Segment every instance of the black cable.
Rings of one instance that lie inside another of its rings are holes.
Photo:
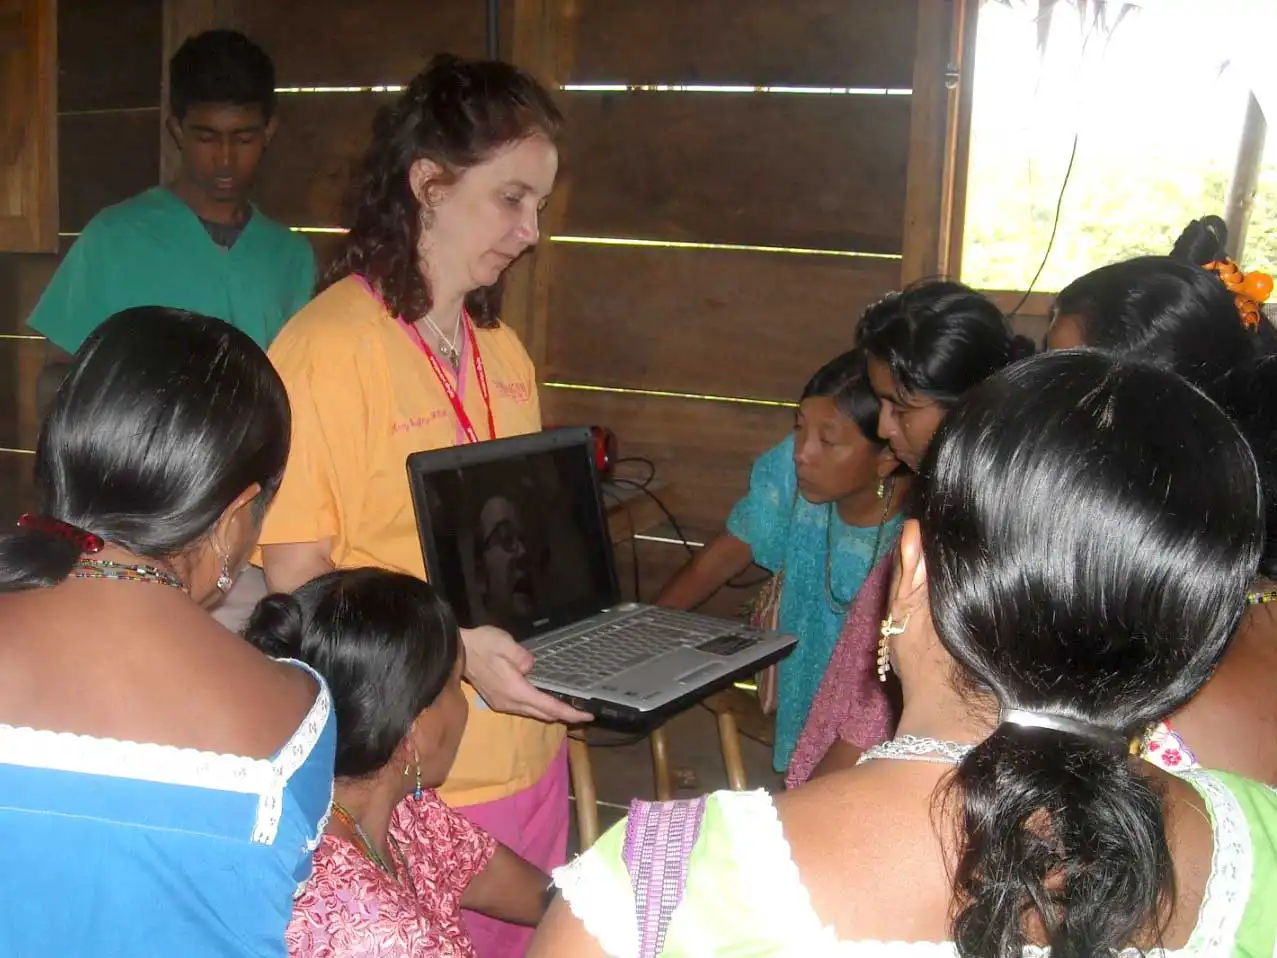
[[[623,457],[616,460],[614,465],[618,465],[633,463],[641,465],[647,468],[648,472],[646,478],[639,480],[631,480],[640,482],[642,486],[646,487],[655,479],[656,473],[656,466],[653,461],[645,457],[631,456],[633,457]]]
[[[629,538],[632,558],[633,572],[633,600],[637,602],[641,601],[640,583],[640,571],[637,544],[637,539],[631,527],[631,534]],[[605,496],[610,496],[624,510],[626,505],[621,498],[604,486],[603,491]]]
[[[1027,301],[1046,266],[1056,238],[1062,214],[1062,209],[1065,195],[1073,170],[1078,148],[1080,134],[1075,132],[1069,159],[1058,196],[1052,228],[1046,250],[1038,269],[1021,299],[1007,315],[1008,319],[1014,318]]]
[[[773,577],[773,573],[762,568],[762,574],[752,580],[740,581],[742,577],[750,570],[747,569],[727,581],[724,585],[729,588],[738,589],[746,589],[759,586],[767,582]],[[750,566],[757,566],[754,562]]]
[[[655,463],[644,457],[625,457],[617,460],[615,464],[630,463],[638,463],[646,466],[649,471],[647,476],[642,479],[613,476],[611,481],[638,489],[652,500],[665,516],[680,543],[692,559],[698,554],[669,508],[664,503],[649,487],[656,475]],[[768,581],[773,575],[763,569],[763,574],[755,578],[741,581],[744,571],[723,584],[728,588],[739,589],[754,588]],[[634,547],[634,538],[630,537],[632,548]],[[612,494],[614,499],[620,502],[619,498]]]
[[[617,460],[615,464],[630,463],[637,463],[648,467],[648,475],[642,480],[625,477],[614,477],[614,481],[618,481],[638,488],[652,499],[665,515],[680,542],[691,557],[695,557],[696,553],[690,542],[679,526],[671,512],[649,487],[656,475],[656,467],[653,461],[645,457],[625,457]],[[773,575],[763,569],[763,574],[754,578],[741,581],[744,571],[726,582],[725,587],[736,589],[747,589],[756,587],[768,581]]]
[[[642,596],[641,583],[641,568],[637,543],[637,537],[632,530],[629,538],[631,555],[633,582],[633,602],[643,602]]]
[[[636,480],[619,477],[613,477],[612,482],[638,489],[652,501],[664,515],[671,526],[676,536],[691,558],[696,556],[696,551],[686,536],[674,515],[661,499],[644,484]]]
[[[1057,203],[1051,232],[1046,250],[1038,269],[1020,301],[1016,305],[1007,315],[1009,319],[1015,317],[1027,301],[1046,266],[1055,241],[1062,214],[1062,209],[1065,193],[1071,178],[1078,149],[1080,131],[1075,131],[1069,159],[1057,199]],[[1092,19],[1082,38],[1077,75],[1080,82],[1082,63],[1091,40],[1099,26],[1098,19]],[[1111,31],[1104,41],[1103,55],[1106,55],[1112,35]]]

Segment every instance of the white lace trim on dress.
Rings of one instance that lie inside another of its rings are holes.
[[[552,879],[571,911],[610,958],[638,958],[637,914],[632,889],[618,886],[617,878],[610,865],[601,861],[598,855],[588,850],[566,865],[553,870]]]
[[[0,764],[259,796],[252,841],[269,845],[275,838],[282,810],[282,797],[285,786],[313,749],[327,723],[332,701],[326,684],[319,680],[319,691],[305,718],[273,760],[156,744],[0,724]]]
[[[288,782],[309,756],[328,721],[332,706],[329,690],[322,676],[307,664],[293,659],[278,660],[301,668],[312,676],[320,690],[303,721],[271,763],[272,774],[268,787],[260,791],[252,842],[260,844],[270,844],[274,842],[282,815],[283,795]]]
[[[771,797],[763,793],[717,793],[729,836],[740,836],[732,843],[743,874],[767,878],[746,885],[757,892],[748,904],[754,915],[773,916],[778,927],[771,940],[784,943],[784,954],[815,956],[953,958],[957,951],[951,942],[857,940],[839,941],[832,926],[822,925],[800,878]],[[1244,914],[1252,880],[1253,856],[1248,823],[1234,794],[1209,772],[1189,771],[1180,776],[1203,796],[1212,818],[1213,860],[1194,930],[1182,949],[1123,950],[1120,958],[1184,958],[1230,954]],[[1024,950],[1024,958],[1048,958],[1051,950],[1032,945]]]
[[[827,953],[838,944],[832,927],[822,925],[801,878],[771,796],[764,791],[722,792],[715,796],[733,846],[732,851],[742,878],[741,886],[752,899],[746,903],[748,913],[756,920],[765,921],[769,927],[765,933],[769,940],[786,943],[786,952],[807,955]]]

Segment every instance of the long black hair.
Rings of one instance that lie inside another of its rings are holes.
[[[1271,330],[1250,331],[1243,325],[1232,295],[1215,274],[1201,267],[1224,256],[1228,230],[1218,217],[1210,216],[1192,221],[1177,240],[1170,256],[1143,256],[1098,268],[1076,279],[1060,291],[1052,307],[1052,317],[1068,316],[1078,323],[1084,344],[1110,353],[1130,355],[1165,366],[1211,394],[1218,379],[1271,346]]]
[[[1267,354],[1252,360],[1226,374],[1213,388],[1219,402],[1230,414],[1247,440],[1256,459],[1265,501],[1266,532],[1264,551],[1257,571],[1269,580],[1277,580],[1277,355]]]
[[[814,397],[827,397],[832,400],[837,411],[852,420],[865,438],[875,445],[882,446],[884,442],[877,432],[879,402],[871,387],[868,377],[864,351],[858,347],[838,356],[821,367],[806,384],[799,401]]]
[[[246,640],[269,655],[291,657],[307,663],[324,677],[331,690],[338,731],[335,770],[337,777],[358,778],[376,773],[389,762],[419,714],[436,700],[452,674],[459,652],[460,633],[450,608],[427,582],[410,575],[372,568],[328,572],[299,587],[292,595],[269,595],[257,605],[245,629]]]
[[[179,555],[210,532],[227,507],[255,482],[263,488],[256,505],[260,517],[278,485],[289,453],[290,413],[284,385],[261,349],[244,333],[220,320],[182,310],[140,306],[110,316],[83,344],[58,391],[40,433],[35,460],[35,480],[41,515],[67,522],[137,555],[158,558]],[[32,528],[0,536],[0,592],[51,586],[67,577],[80,553],[73,541]]]
[[[1110,955],[1155,925],[1175,890],[1161,797],[1122,741],[1183,705],[1206,682],[1238,624],[1262,541],[1260,492],[1254,460],[1237,427],[1214,403],[1182,379],[1151,365],[1084,350],[1048,354],[1009,368],[969,393],[942,425],[927,455],[920,518],[932,620],[966,687],[992,696],[1000,707],[1055,713],[1107,731],[1116,745],[1060,731],[1002,723],[959,764],[953,783],[962,799],[963,843],[955,875],[954,938],[963,957],[1020,955],[1027,917],[1040,918],[1054,955]]]
[[[1014,335],[1005,316],[991,300],[960,283],[947,281],[926,281],[887,296],[867,309],[858,328],[857,343],[868,357],[879,359],[889,367],[899,387],[907,393],[926,398],[948,409],[968,390],[1008,364],[1032,354],[1035,346],[1025,337]]]

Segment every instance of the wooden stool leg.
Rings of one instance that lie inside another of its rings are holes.
[[[596,842],[599,836],[599,823],[596,791],[588,745],[585,741],[569,736],[569,762],[577,815],[578,832],[582,851],[586,850]]]
[[[663,726],[653,730],[650,737],[655,784],[655,793],[657,801],[670,801],[673,797],[672,777],[669,762],[667,736]]]
[[[735,718],[730,710],[725,709],[717,713],[717,721],[723,759],[730,787],[734,790],[740,791],[748,788],[741,750],[739,732]]]

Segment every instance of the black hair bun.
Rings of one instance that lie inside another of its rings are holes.
[[[1194,265],[1201,266],[1225,258],[1228,233],[1224,220],[1217,216],[1208,215],[1189,223],[1176,241],[1170,253],[1171,258]]]
[[[278,593],[265,596],[253,610],[243,633],[246,640],[265,654],[275,657],[296,657],[302,643],[304,623],[301,607],[291,595]]]

